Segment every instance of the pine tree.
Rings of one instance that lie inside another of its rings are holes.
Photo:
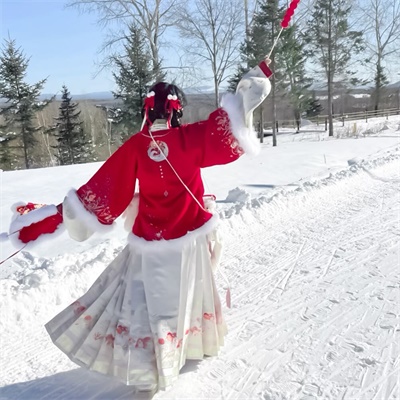
[[[148,89],[159,74],[159,68],[155,71],[151,66],[152,60],[147,47],[143,36],[137,27],[131,25],[129,34],[124,45],[124,54],[121,56],[113,56],[113,62],[117,71],[112,73],[118,87],[117,91],[113,92],[114,98],[122,100],[122,110],[117,114],[119,118],[114,118],[115,125],[122,131],[121,135],[123,138],[131,135],[139,130],[142,122],[141,112],[143,100],[147,93]]]
[[[376,66],[376,69],[374,79],[374,84],[375,82],[373,94],[374,108],[375,112],[379,109],[379,105],[381,100],[381,96],[382,88],[384,88],[387,84],[388,86],[389,81],[382,65],[381,66],[381,61],[380,59]]]
[[[7,137],[1,130],[0,133],[0,168],[6,170],[10,170],[15,169],[17,162],[17,161],[14,154],[13,155],[12,150],[10,147],[11,135],[7,135]]]
[[[310,118],[310,117],[314,117],[319,115],[323,110],[322,106],[319,100],[320,99],[312,98],[306,111],[306,116]]]
[[[56,156],[60,165],[68,165],[95,161],[93,153],[91,140],[85,134],[82,125],[83,123],[80,119],[80,111],[77,111],[78,104],[73,102],[67,87],[64,85],[62,88],[62,101],[59,110],[59,116],[55,120],[57,121],[53,130],[52,133],[56,138],[57,142],[57,146],[53,146],[57,151]]]
[[[328,108],[329,136],[333,136],[333,91],[335,79],[346,80],[353,83],[356,81],[351,79],[355,72],[349,69],[350,61],[354,55],[358,53],[363,49],[362,36],[361,32],[351,30],[348,22],[351,10],[351,5],[349,0],[320,0],[314,4],[314,10],[307,24],[308,29],[304,37],[310,48],[310,56],[314,58],[322,67],[324,72],[328,93]]]
[[[308,109],[312,101],[312,95],[309,90],[312,83],[312,79],[306,76],[306,67],[305,69],[306,55],[305,47],[300,37],[296,24],[295,24],[285,29],[281,37],[282,43],[279,60],[280,65],[286,70],[286,82],[289,101],[292,106],[297,127],[297,133],[300,129],[302,113]]]
[[[38,102],[38,98],[47,79],[44,79],[35,84],[30,85],[24,81],[29,61],[20,49],[16,47],[15,40],[5,40],[0,57],[0,98],[4,98],[6,101],[5,107],[0,108],[0,114],[3,118],[4,122],[1,128],[5,135],[5,140],[1,141],[0,144],[3,148],[2,153],[9,153],[3,146],[9,146],[10,141],[13,141],[13,145],[14,151],[22,152],[25,166],[28,170],[33,162],[33,158],[32,151],[36,143],[35,132],[39,129],[34,126],[35,113],[45,108],[52,99],[46,101]]]

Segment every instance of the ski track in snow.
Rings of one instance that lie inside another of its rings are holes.
[[[291,191],[282,190],[269,197],[264,196],[239,204],[223,205],[221,230],[225,239],[225,251],[221,268],[230,279],[233,308],[225,310],[229,333],[220,356],[197,362],[188,362],[176,384],[167,391],[157,393],[154,399],[217,399],[306,400],[321,399],[368,400],[399,399],[400,270],[400,184],[400,153],[394,151],[378,159],[355,164],[324,179],[305,181]],[[110,379],[78,368],[51,343],[43,326],[51,317],[86,291],[102,270],[122,248],[122,244],[116,240],[99,244],[97,256],[93,259],[93,253],[65,256],[46,260],[36,258],[27,253],[17,259],[21,266],[30,268],[30,274],[20,272],[11,279],[0,281],[2,310],[1,329],[9,338],[11,331],[18,346],[2,344],[0,400],[141,399],[147,395],[132,394],[132,389]],[[73,288],[68,298],[58,296],[56,288],[59,284]],[[24,312],[17,312],[11,307],[15,302],[24,304]],[[222,290],[224,283],[217,272],[217,281]]]

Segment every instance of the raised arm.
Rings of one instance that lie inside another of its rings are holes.
[[[235,94],[226,94],[222,97],[221,107],[209,115],[208,120],[199,122],[188,126],[191,141],[197,148],[201,149],[201,156],[200,167],[206,167],[214,165],[225,164],[234,161],[245,153],[252,155],[257,154],[259,150],[259,144],[256,133],[253,128],[253,112],[256,107],[261,104],[270,92],[271,86],[269,79],[272,73],[268,66],[269,60],[265,60],[245,74],[239,83]]]

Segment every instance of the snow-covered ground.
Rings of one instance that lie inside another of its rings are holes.
[[[207,192],[217,194],[225,251],[221,268],[230,281],[233,307],[225,310],[229,331],[225,346],[218,357],[187,363],[176,385],[166,391],[157,393],[154,399],[215,399],[310,400],[314,399],[379,400],[400,399],[400,244],[400,116],[349,124],[337,130],[340,138],[327,138],[321,127],[305,126],[299,135],[288,130],[278,135],[278,147],[271,147],[271,138],[265,138],[261,154],[255,158],[244,157],[234,164],[204,169]],[[0,400],[136,399],[132,389],[99,375],[78,368],[50,342],[43,325],[57,313],[85,292],[98,275],[124,246],[126,235],[120,223],[114,233],[82,243],[75,243],[64,234],[35,249],[28,248],[0,266]],[[100,165],[94,164],[1,173],[0,232],[7,230],[11,215],[10,206],[19,200],[59,204],[70,187],[77,187],[86,181]],[[8,242],[2,242],[0,255],[1,261],[16,250]],[[223,298],[225,283],[217,273],[217,279]]]

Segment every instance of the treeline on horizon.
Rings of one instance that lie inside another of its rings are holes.
[[[282,29],[281,22],[288,8],[288,0],[193,0],[185,2],[174,0],[160,0],[137,2],[133,0],[111,0],[106,4],[100,0],[70,0],[67,5],[83,12],[95,12],[105,27],[114,15],[113,24],[119,28],[105,40],[104,47],[110,49],[112,44],[121,43],[111,54],[105,53],[103,63],[110,67],[117,88],[113,95],[117,105],[105,106],[88,101],[74,102],[67,86],[63,85],[61,102],[50,99],[39,101],[46,79],[33,84],[25,82],[30,59],[24,54],[23,45],[10,38],[2,43],[0,58],[0,97],[6,101],[0,105],[0,169],[9,170],[81,163],[104,160],[125,140],[140,129],[142,101],[152,83],[163,80],[172,81],[182,87],[195,86],[203,77],[199,76],[199,71],[209,70],[212,78],[214,93],[208,97],[197,95],[196,104],[184,112],[186,121],[206,118],[208,113],[219,105],[221,87],[228,85],[233,92],[242,75],[261,61],[276,44],[270,58],[274,74],[271,78],[272,90],[270,95],[254,114],[260,131],[267,119],[272,126],[273,146],[277,146],[276,125],[278,118],[292,119],[300,129],[301,117],[314,116],[322,112],[326,115],[329,135],[334,135],[333,114],[339,108],[336,99],[338,92],[343,99],[349,88],[368,84],[372,88],[363,105],[364,109],[377,110],[387,107],[399,107],[399,90],[386,91],[389,82],[387,66],[394,62],[399,64],[400,38],[400,5],[397,0],[346,0],[292,1],[289,6],[296,11],[289,19],[289,27]],[[169,28],[179,33],[181,65],[170,69],[164,65],[160,53],[165,35]],[[322,101],[312,88],[314,82],[322,82],[326,89],[326,100]],[[370,73],[368,78],[361,79],[359,75],[360,66]]]

